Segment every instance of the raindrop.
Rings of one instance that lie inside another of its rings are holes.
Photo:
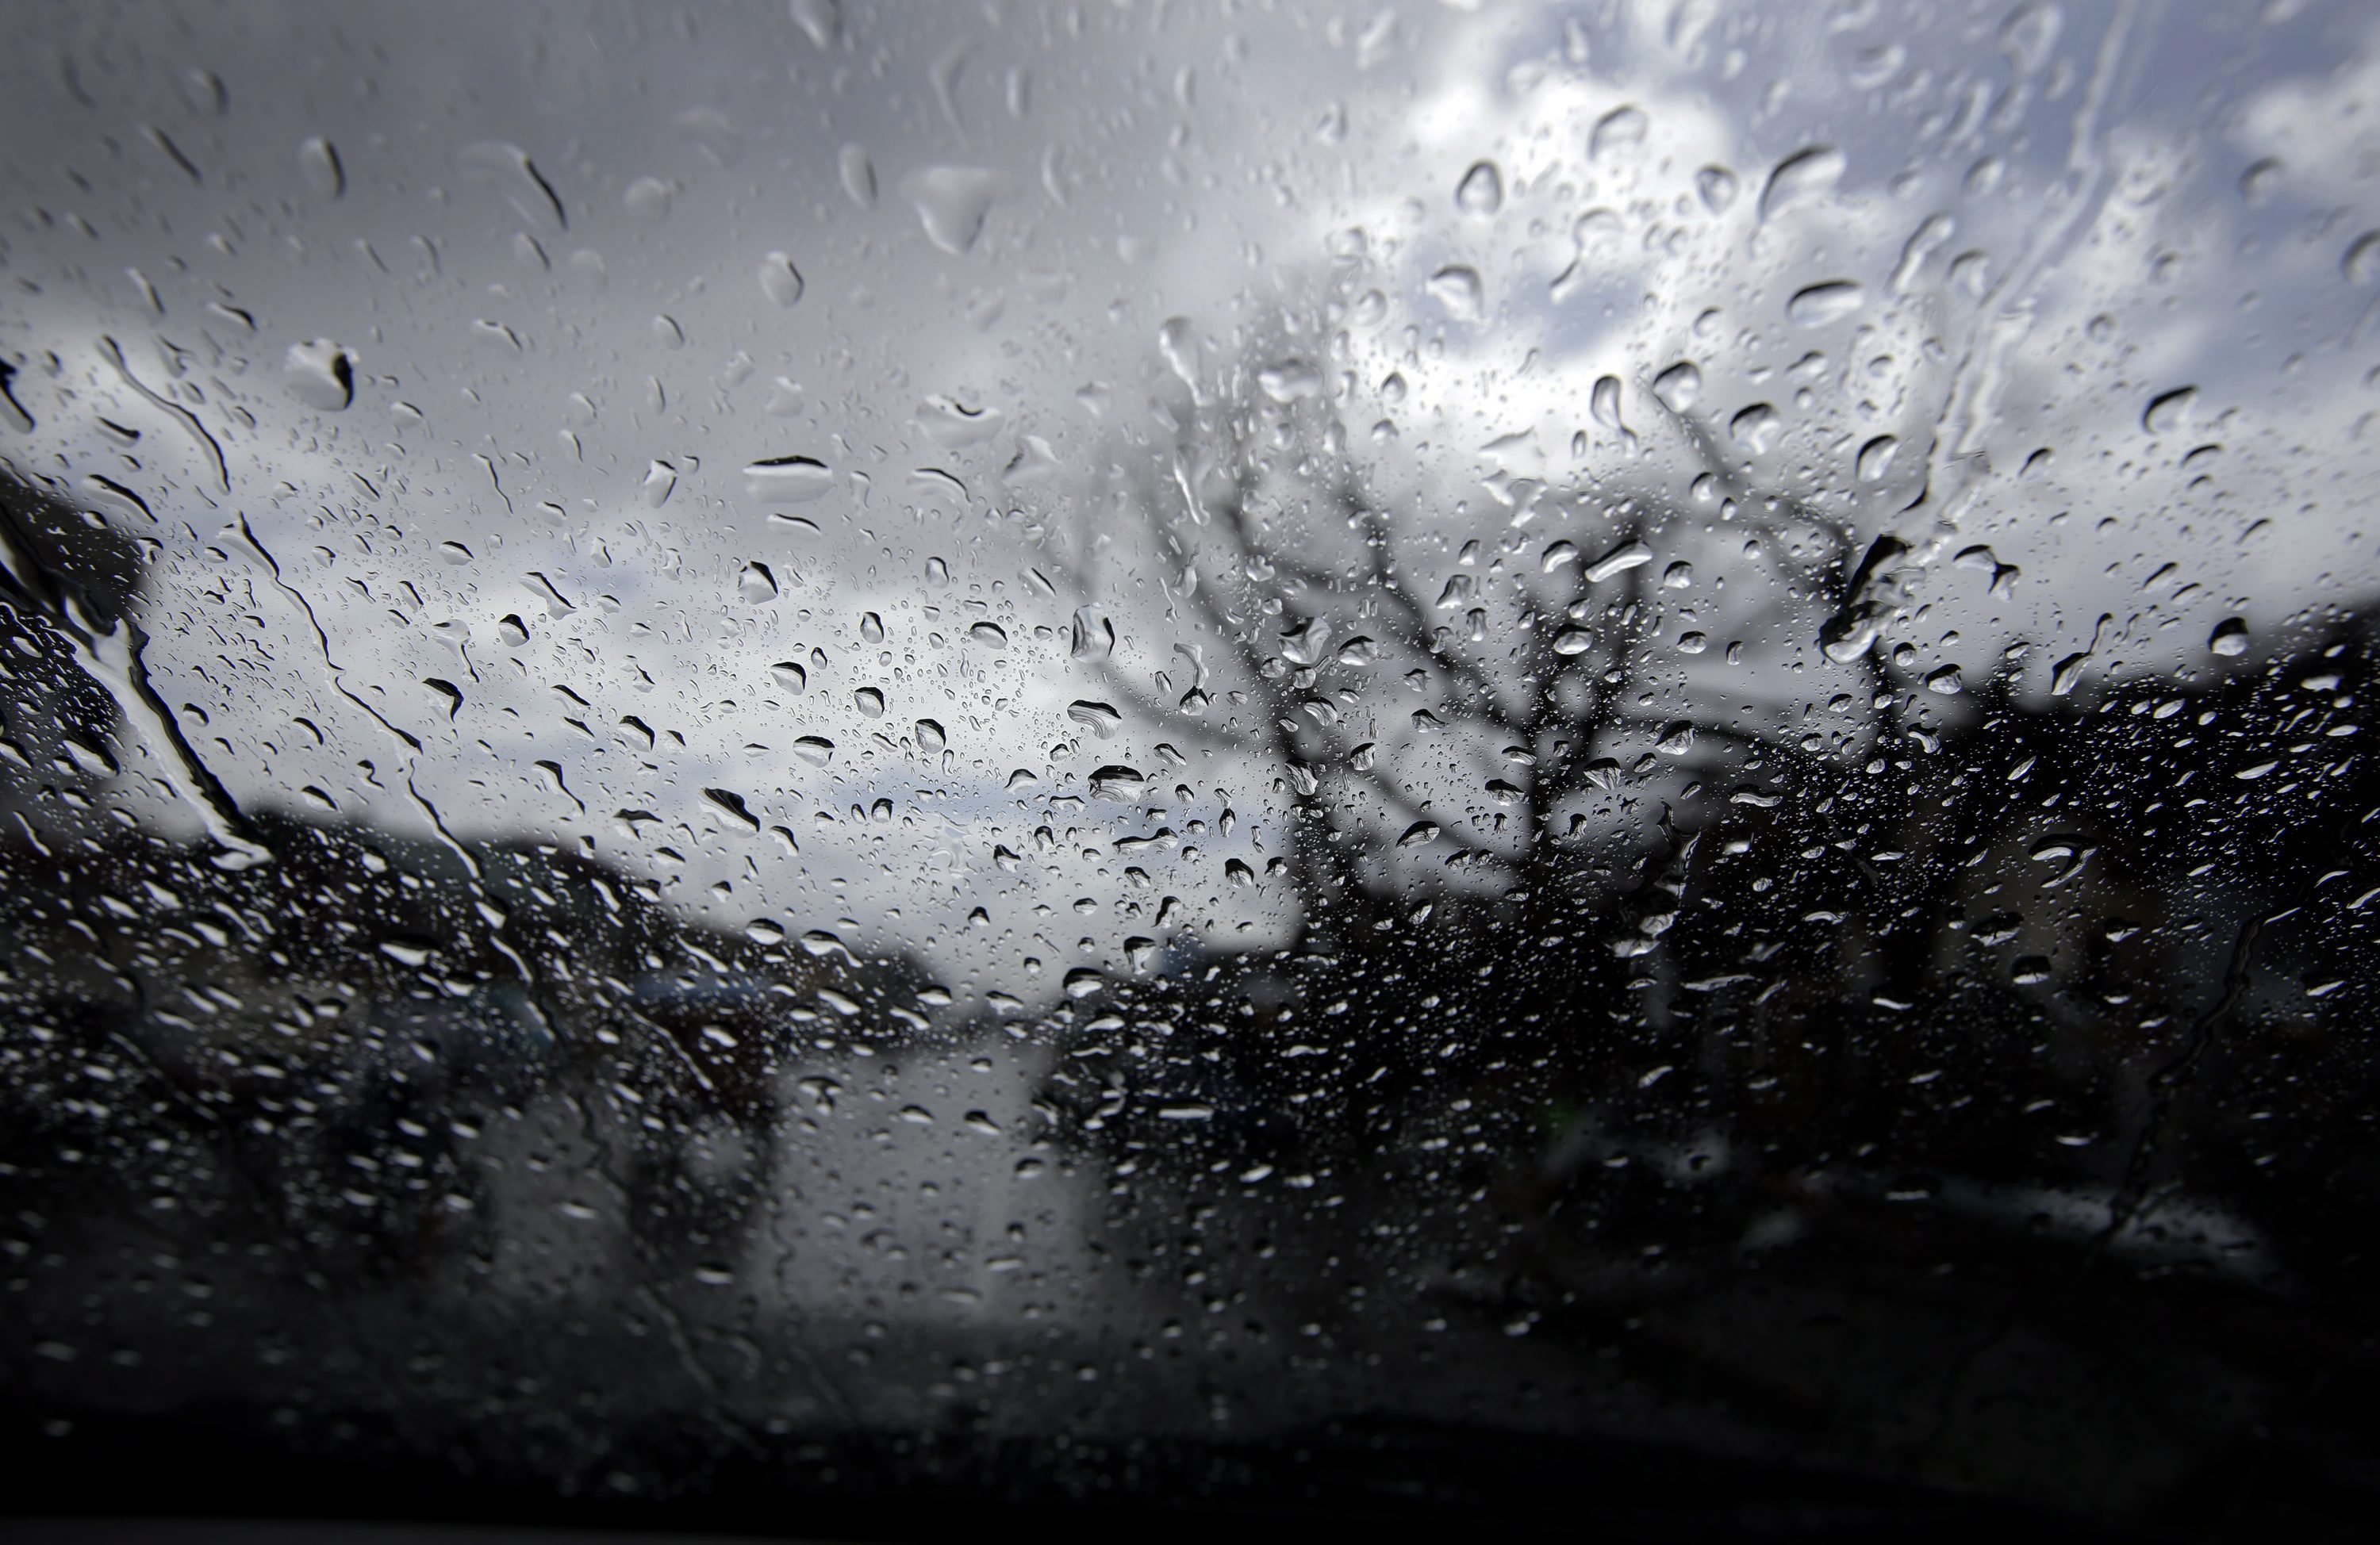
[[[1080,660],[1096,660],[1108,658],[1112,654],[1116,637],[1112,623],[1089,607],[1075,610],[1070,626],[1070,658]]]
[[[458,566],[471,562],[473,555],[466,545],[458,541],[448,540],[441,543],[438,549],[442,560],[449,565]]]
[[[805,287],[804,280],[788,255],[781,251],[770,251],[759,268],[759,282],[765,297],[781,308],[790,308],[801,299]]]
[[[650,508],[658,509],[669,499],[676,485],[676,471],[673,465],[664,461],[655,460],[650,462],[641,486],[643,502]]]
[[[499,639],[508,647],[520,647],[528,641],[530,634],[526,623],[517,614],[508,614],[500,620],[497,625]]]
[[[2159,394],[2148,404],[2142,419],[2144,429],[2153,434],[2170,433],[2182,428],[2198,395],[2194,386],[2186,386]]]
[[[2228,658],[2243,656],[2250,648],[2251,637],[2248,625],[2242,618],[2235,616],[2225,620],[2215,628],[2209,638],[2208,648],[2216,655]]]
[[[885,638],[885,629],[880,614],[872,610],[863,613],[859,624],[859,633],[862,640],[869,644],[880,644]]]
[[[1092,797],[1123,801],[1136,801],[1148,789],[1148,779],[1140,771],[1124,765],[1106,765],[1096,769],[1089,777],[1088,787]]]
[[[1732,171],[1723,166],[1714,164],[1705,166],[1695,174],[1696,191],[1705,205],[1712,213],[1723,212],[1733,204],[1740,192],[1740,180]]]
[[[939,164],[915,171],[903,180],[902,190],[915,207],[927,234],[934,245],[951,255],[964,255],[974,247],[991,206],[1002,191],[1004,181],[994,171]]]
[[[307,139],[299,145],[298,156],[301,173],[308,184],[318,196],[330,199],[339,199],[345,192],[346,181],[343,166],[335,148],[325,139],[318,136]]]
[[[1492,215],[1500,209],[1505,195],[1500,168],[1493,161],[1482,160],[1470,166],[1459,184],[1455,195],[1456,206],[1464,213],[1478,215]]]
[[[854,700],[858,711],[865,717],[871,719],[880,718],[885,711],[885,699],[880,690],[871,687],[863,687],[854,690]]]
[[[971,626],[968,635],[971,641],[986,648],[1003,651],[1008,646],[1008,636],[1004,629],[990,622],[979,622]]]
[[[1585,576],[1589,582],[1598,584],[1621,573],[1650,562],[1655,555],[1652,550],[1642,539],[1629,538],[1612,549],[1585,570]]]
[[[842,25],[840,0],[791,0],[790,10],[792,18],[818,50],[829,50],[839,38]]]
[[[2380,231],[2372,231],[2358,236],[2346,250],[2341,262],[2342,274],[2350,282],[2359,284],[2370,284],[2380,278]]]
[[[457,154],[457,163],[471,177],[498,185],[516,212],[530,223],[552,232],[567,231],[567,218],[560,200],[526,152],[516,145],[500,141],[480,141],[467,147]]]
[[[284,358],[284,376],[295,395],[310,406],[328,413],[345,410],[353,401],[355,356],[331,340],[319,338],[290,345]]]
[[[1441,833],[1441,827],[1439,824],[1426,820],[1414,823],[1399,839],[1396,846],[1408,849],[1425,845],[1436,839]]]
[[[1899,448],[1898,439],[1890,434],[1874,438],[1862,446],[1856,457],[1856,475],[1863,483],[1879,481],[1887,476]]]
[[[806,691],[808,673],[804,666],[795,661],[780,661],[770,666],[771,674],[778,685],[790,694],[798,694]]]
[[[833,474],[820,462],[808,456],[792,455],[748,463],[744,471],[747,493],[752,497],[774,503],[796,503],[816,500],[831,490]]]
[[[746,563],[739,576],[739,593],[743,600],[750,604],[763,604],[777,599],[779,589],[772,573],[767,564],[755,561]]]
[[[783,943],[786,936],[784,928],[773,920],[762,918],[753,920],[747,924],[746,933],[748,937],[764,946],[775,946]]]
[[[1655,743],[1655,750],[1663,754],[1674,757],[1683,756],[1691,751],[1694,737],[1694,727],[1691,721],[1680,720],[1665,725]]]
[[[1852,315],[1863,306],[1865,298],[1863,285],[1850,281],[1830,281],[1803,288],[1794,294],[1788,302],[1787,316],[1794,325],[1804,327],[1824,326]]]
[[[1760,199],[1760,215],[1765,221],[1785,207],[1833,187],[1846,169],[1845,158],[1832,147],[1817,146],[1804,149],[1779,162],[1773,171]]]
[[[1925,684],[1929,691],[1941,695],[1956,695],[1963,691],[1963,680],[1957,665],[1946,665],[1929,673],[1925,679]]]
[[[1567,540],[1557,540],[1544,549],[1540,565],[1542,573],[1552,573],[1563,566],[1579,562],[1581,556],[1580,550],[1575,544]]]
[[[833,741],[821,736],[811,735],[802,737],[795,741],[792,748],[795,755],[810,765],[822,767],[830,764],[835,748]]]
[[[1689,360],[1676,364],[1662,371],[1652,382],[1652,391],[1658,401],[1672,413],[1682,414],[1691,408],[1699,398],[1703,384],[1703,378],[1697,366]]]
[[[856,206],[863,210],[873,208],[877,196],[877,182],[871,161],[864,148],[856,144],[845,144],[838,152],[838,174],[846,195]]]
[[[1745,407],[1730,420],[1730,433],[1736,444],[1755,454],[1766,453],[1782,428],[1782,420],[1770,404],[1761,403]]]
[[[1582,626],[1568,625],[1559,631],[1552,642],[1552,647],[1557,654],[1564,656],[1577,656],[1585,653],[1594,646],[1595,636],[1591,631]]]
[[[1646,115],[1634,105],[1624,105],[1603,115],[1592,128],[1588,147],[1590,159],[1600,159],[1606,155],[1633,150],[1644,143],[1649,125]]]
[[[947,746],[947,737],[943,727],[936,720],[929,718],[917,720],[915,730],[917,742],[921,749],[930,754],[940,752]]]
[[[1590,413],[1596,422],[1612,430],[1624,430],[1621,417],[1621,383],[1616,376],[1606,375],[1597,379],[1592,386],[1590,397]]]
[[[1427,292],[1454,320],[1475,322],[1483,319],[1485,312],[1484,288],[1476,271],[1463,265],[1450,265],[1439,269],[1430,276],[1426,286]]]
[[[1111,737],[1122,722],[1122,716],[1111,705],[1090,700],[1075,700],[1067,708],[1067,718],[1090,728],[1100,739]]]
[[[650,223],[660,223],[669,215],[674,193],[669,184],[650,176],[641,176],[631,182],[624,192],[623,202],[628,211]]]
[[[1200,361],[1199,347],[1192,324],[1184,317],[1173,317],[1160,324],[1158,336],[1160,353],[1174,374],[1191,390],[1195,397],[1197,392]]]

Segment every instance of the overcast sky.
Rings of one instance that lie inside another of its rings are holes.
[[[2307,608],[2360,601],[2376,568],[2367,514],[2380,216],[2380,17],[2359,6],[1682,5],[1151,7],[395,6],[322,23],[309,6],[52,7],[22,16],[0,72],[1,345],[32,428],[0,429],[0,453],[153,548],[140,609],[152,675],[211,769],[241,805],[407,831],[586,842],[722,927],[760,917],[929,956],[965,992],[1047,998],[1075,965],[1115,971],[1171,893],[1184,929],[1240,948],[1285,938],[1294,894],[1226,877],[1282,851],[1281,770],[1232,689],[1245,662],[1181,595],[1195,577],[1275,634],[1314,605],[1143,501],[1232,418],[1293,462],[1353,469],[1416,586],[1437,596],[1472,540],[1495,628],[1521,626],[1551,543],[1603,552],[1626,499],[1656,511],[1654,573],[1688,562],[1640,664],[1648,713],[1803,734],[1802,714],[1865,680],[1817,647],[1843,577],[1812,579],[1888,531],[1913,549],[1878,649],[1912,646],[1898,680],[2013,670],[2039,700],[2057,663],[2087,649],[2086,695],[2253,663]],[[1410,791],[1449,808],[1474,797],[1493,745],[1417,746],[1407,715],[1443,690],[1395,666],[1337,670]],[[1119,695],[1100,668],[1069,658],[1069,620],[1088,603],[1114,622],[1116,674],[1171,702],[1198,650],[1220,702],[1207,714],[1069,715]],[[165,830],[200,829],[129,728],[109,798]],[[1816,521],[1799,545],[1740,529],[1728,496],[1792,495]],[[1115,763],[1148,775],[1139,801],[1093,798],[1089,774]],[[2235,660],[2207,644],[2237,615],[2255,643]],[[759,832],[703,791],[738,795]]]

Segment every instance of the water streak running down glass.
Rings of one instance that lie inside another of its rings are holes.
[[[15,9],[0,106],[0,1404],[36,1510],[564,1519],[868,1533],[1004,1505],[1463,1519],[1724,1536],[1752,1515],[1908,1531],[1964,1518],[2203,1539],[2276,1527],[2345,1539],[2374,1510],[2380,774],[2361,754],[2380,584],[2380,13],[2354,4],[871,5],[182,4]],[[110,1492],[128,1452],[158,1454],[155,1503]]]

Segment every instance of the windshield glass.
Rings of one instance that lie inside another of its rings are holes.
[[[1415,1506],[1618,1518],[1757,1503],[1925,1512],[1955,1496],[2023,1515],[2187,1534],[2280,1515],[2318,1533],[2368,1513],[2380,779],[2361,755],[2380,473],[2380,14],[2340,5],[1827,4],[372,6],[290,3],[20,9],[0,77],[0,1365],[30,1507],[544,1517],[612,1498],[651,1523],[945,1503]],[[152,1503],[90,1490],[130,1445],[180,1454],[177,1489]]]

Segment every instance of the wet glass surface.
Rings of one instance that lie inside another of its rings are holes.
[[[795,0],[790,6],[132,5],[16,11],[0,102],[0,1350],[15,1445],[62,1506],[128,1442],[168,1456],[194,1506],[273,1509],[271,1475],[369,1477],[334,1507],[361,1516],[629,1499],[663,1524],[806,1499],[861,1529],[879,1503],[1414,1507],[1612,1522],[1750,1502],[1905,1522],[1948,1503],[2184,1538],[2277,1527],[2345,1535],[2373,1502],[2380,778],[2363,759],[2380,354],[2380,16],[2354,4],[905,7]],[[216,1455],[261,1467],[262,1502],[207,1491]]]

